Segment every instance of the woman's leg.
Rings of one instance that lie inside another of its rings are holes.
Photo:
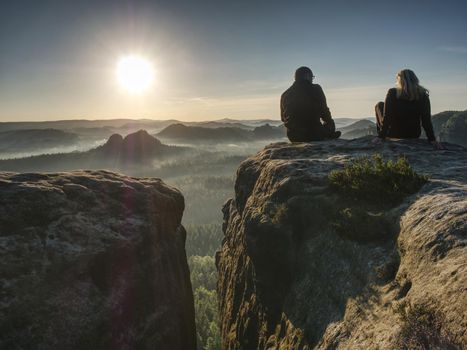
[[[381,133],[384,119],[384,102],[378,102],[375,107],[376,122],[377,132],[378,136]]]

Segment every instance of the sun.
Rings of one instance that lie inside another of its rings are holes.
[[[155,74],[154,69],[150,61],[140,56],[134,55],[129,55],[120,58],[117,64],[116,73],[119,85],[129,92],[137,94],[147,91],[153,83]]]

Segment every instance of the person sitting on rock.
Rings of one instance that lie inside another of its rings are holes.
[[[430,144],[439,149],[443,148],[436,140],[431,119],[431,108],[428,90],[423,87],[419,84],[419,80],[413,71],[408,69],[404,69],[399,72],[396,77],[396,88],[392,88],[388,91],[385,102],[380,102],[376,104],[375,109],[378,138],[374,139],[373,143],[379,143],[387,137],[403,139],[419,138],[421,134],[421,127],[422,125]]]
[[[281,118],[287,130],[287,136],[291,142],[305,142],[339,138],[341,132],[335,130],[335,124],[327,105],[324,93],[320,85],[312,83],[314,76],[310,68],[306,67],[299,67],[295,73],[295,81],[292,86],[285,91],[281,96],[280,106],[281,110]]]

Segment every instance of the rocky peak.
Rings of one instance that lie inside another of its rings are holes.
[[[106,143],[109,147],[121,147],[122,143],[123,143],[123,139],[122,135],[118,134],[115,134],[111,135]]]
[[[123,143],[124,148],[135,148],[139,147],[144,148],[149,148],[160,145],[161,143],[159,140],[152,136],[145,130],[139,130],[139,131],[129,134],[124,138]]]
[[[97,149],[98,152],[102,152],[111,156],[117,156],[123,161],[138,161],[147,158],[151,158],[163,152],[168,146],[163,145],[158,139],[152,136],[145,130],[139,130],[139,131],[129,134],[124,138],[118,134],[113,134],[104,145]]]
[[[405,304],[436,309],[443,318],[442,328],[432,331],[450,335],[442,347],[456,349],[466,343],[465,328],[467,320],[463,311],[467,307],[462,291],[467,282],[465,262],[467,226],[467,149],[450,144],[445,151],[436,151],[424,140],[389,140],[380,147],[372,146],[370,136],[361,139],[305,143],[275,143],[243,162],[238,169],[234,196],[223,208],[225,238],[216,259],[219,274],[218,291],[220,307],[222,345],[226,349],[396,349],[401,330],[408,326],[396,311]],[[341,169],[352,160],[379,152],[384,159],[394,159],[404,154],[417,173],[428,175],[429,180],[420,190],[397,204],[378,203],[372,207],[358,200],[350,199],[330,190],[328,176],[332,170]]]
[[[0,349],[196,349],[193,296],[184,246],[186,233],[181,223],[185,200],[179,191],[166,185],[159,179],[139,179],[104,171],[84,171],[67,173],[35,174],[0,173],[0,291]]]

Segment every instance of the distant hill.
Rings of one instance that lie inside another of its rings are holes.
[[[333,118],[337,129],[340,130],[342,129],[340,128],[346,127],[360,120],[370,120],[372,121],[376,118],[372,117],[368,117],[364,118]]]
[[[438,134],[442,129],[444,124],[453,116],[458,113],[460,113],[460,111],[445,111],[433,115],[432,118],[432,123],[436,134]]]
[[[445,141],[458,144],[467,147],[467,111],[462,112],[455,112],[448,118],[446,120],[441,126],[439,131],[439,137],[441,141]]]
[[[227,122],[211,121],[207,121],[205,122],[185,122],[182,124],[189,126],[198,126],[208,128],[209,128],[232,127],[247,130],[252,130],[254,127],[238,122],[231,123]]]
[[[363,136],[372,135],[376,135],[376,124],[369,120],[365,119],[361,119],[347,126],[340,128],[336,128],[342,132],[341,138],[346,139],[351,139],[358,138]]]
[[[278,126],[271,126],[270,124],[267,124],[256,127],[253,131],[253,134],[256,140],[257,139],[270,139],[281,138],[286,136],[286,130],[284,125],[282,124]]]
[[[179,123],[168,126],[155,136],[166,139],[189,142],[244,142],[253,141],[261,139],[276,139],[285,137],[285,131],[283,127],[278,127],[267,124],[257,127],[252,130],[247,130],[234,127],[227,127],[211,128],[196,126],[189,126]]]
[[[358,120],[344,127],[338,128],[340,131],[344,133],[347,132],[357,129],[367,128],[370,127],[375,126],[375,123],[372,121],[365,119],[360,119],[362,120]]]
[[[81,169],[105,169],[116,170],[130,166],[150,166],[152,159],[162,159],[186,151],[187,148],[164,145],[157,139],[150,135],[145,130],[141,130],[123,137],[118,134],[112,135],[104,145],[98,147],[85,152],[78,152],[55,154],[50,154],[14,159],[0,160],[0,170],[24,172],[37,171],[61,171]]]
[[[115,133],[114,128],[107,126],[102,126],[100,127],[80,127],[68,129],[63,129],[66,131],[72,132],[81,136],[85,138],[97,138],[102,139],[107,138],[114,133]]]
[[[255,127],[267,124],[275,126],[278,126],[282,124],[282,121],[277,119],[273,120],[274,119],[236,119],[224,118],[222,119],[213,121],[223,124],[240,124],[252,127]]]
[[[65,130],[67,129],[82,128],[89,128],[112,127],[120,127],[125,124],[136,121],[132,119],[120,119],[98,120],[74,119],[72,120],[42,121],[34,122],[0,122],[0,131],[16,130],[33,129],[49,129],[49,128]],[[137,120],[143,122],[148,120]]]
[[[9,153],[27,152],[34,151],[38,149],[44,149],[44,150],[57,147],[61,147],[70,145],[78,141],[79,136],[73,133],[55,129],[26,129],[24,130],[13,130],[0,132],[0,154]]]
[[[191,141],[219,141],[217,142],[226,141],[248,141],[251,137],[250,132],[243,129],[231,127],[210,128],[195,126],[187,126],[180,123],[170,125],[157,134],[157,137],[180,140]]]

